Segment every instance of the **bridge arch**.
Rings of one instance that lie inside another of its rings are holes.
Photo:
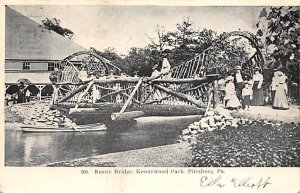
[[[256,53],[252,56],[250,57],[248,61],[242,64],[242,68],[253,68],[254,66],[258,66],[261,70],[264,68],[266,61],[263,52],[262,53],[263,43],[257,37],[256,35],[250,32],[246,31],[234,31],[227,33],[222,37],[226,39],[233,36],[239,36],[247,39],[256,50]]]

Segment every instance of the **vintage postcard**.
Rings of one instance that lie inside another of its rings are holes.
[[[145,1],[3,1],[1,5],[1,67],[3,87],[1,91],[2,110],[0,193],[97,192],[117,193],[122,192],[208,192],[271,193],[300,192],[300,140],[299,21],[299,1],[279,1],[227,3],[213,2],[204,4],[194,1],[155,2]]]

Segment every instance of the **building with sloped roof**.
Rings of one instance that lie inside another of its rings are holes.
[[[58,34],[52,31],[46,30],[40,27],[40,24],[14,10],[7,5],[5,8],[5,78],[6,92],[10,94],[17,93],[18,85],[21,81],[25,83],[29,91],[34,95],[46,96],[49,95],[50,97],[53,91],[49,78],[49,74],[53,71],[55,67],[59,67],[59,62],[66,57],[76,52],[83,51],[87,49],[75,43],[69,39]]]

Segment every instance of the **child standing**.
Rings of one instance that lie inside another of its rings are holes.
[[[244,105],[242,105],[246,108],[244,109],[249,111],[250,104],[250,100],[252,100],[252,94],[253,94],[252,90],[249,86],[249,82],[245,82],[244,84],[245,84],[243,89],[242,92],[242,97]]]

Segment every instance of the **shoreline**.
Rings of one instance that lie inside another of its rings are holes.
[[[84,167],[88,166],[95,167],[163,167],[167,165],[169,167],[185,167],[188,162],[192,159],[192,153],[191,144],[187,142],[174,143],[175,144],[152,147],[127,151],[104,154],[61,161],[60,162],[48,163],[35,166],[38,167],[75,167],[80,166]],[[288,110],[279,110],[273,109],[269,106],[257,106],[259,107],[252,106],[250,111],[231,112],[232,116],[235,117],[250,119],[267,120],[278,122],[289,123],[293,122],[298,123],[300,122],[300,107],[296,106],[292,107]],[[162,117],[145,117],[137,118],[138,122],[165,121],[170,121],[179,118],[178,116],[160,118]],[[20,132],[22,123],[16,122],[5,122],[5,129],[20,130]],[[197,118],[197,115],[192,115],[190,116],[179,116],[184,119]]]
[[[159,146],[127,151],[111,153],[81,158],[76,159],[38,165],[35,167],[167,167],[185,167],[187,163],[191,162],[192,156],[192,152],[190,144],[186,142],[177,143],[168,145]]]

